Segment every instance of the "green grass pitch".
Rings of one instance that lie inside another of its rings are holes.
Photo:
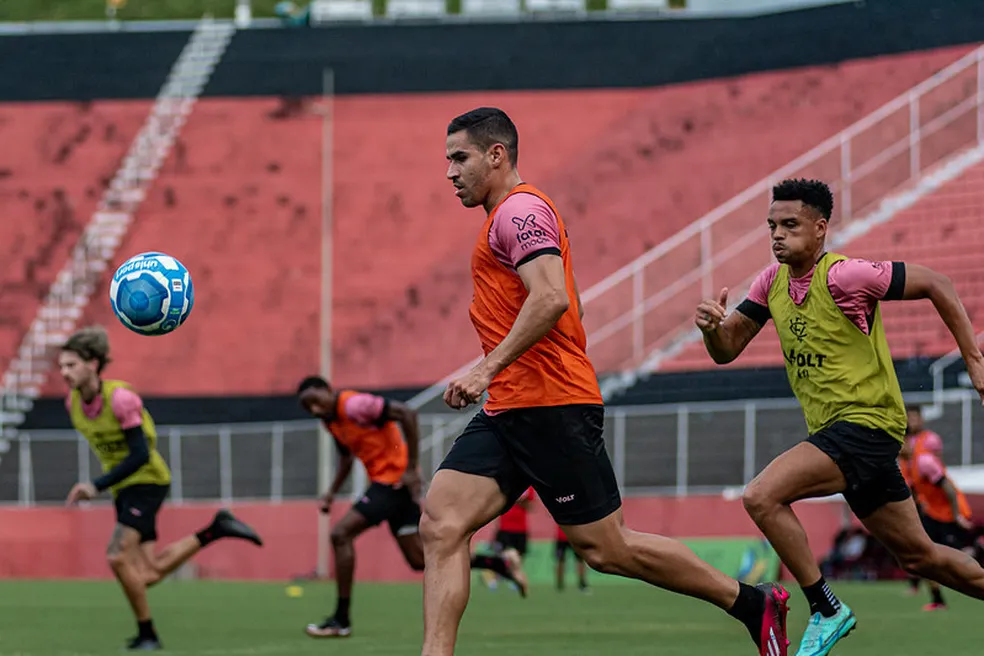
[[[457,653],[478,656],[654,655],[673,656],[755,654],[743,628],[722,612],[701,603],[636,584],[610,586],[599,580],[591,596],[581,595],[574,587],[561,594],[546,586],[535,587],[525,601],[507,587],[491,592],[476,582],[462,628]],[[331,583],[305,583],[302,598],[287,597],[284,585],[195,581],[167,581],[150,593],[155,620],[168,654],[187,656],[316,655],[419,655],[421,632],[421,587],[414,585],[357,584],[353,601],[354,635],[346,640],[312,640],[301,633],[306,622],[320,620],[335,602]],[[123,596],[112,582],[22,582],[0,581],[0,653],[4,656],[94,656],[120,652],[121,642],[135,631]],[[920,611],[926,596],[905,597],[903,584],[837,584],[833,589],[856,610],[859,628],[834,651],[835,656],[979,656],[984,650],[980,603],[949,593],[950,611],[930,613]],[[793,655],[805,620],[806,606],[800,592],[793,590],[791,621]]]

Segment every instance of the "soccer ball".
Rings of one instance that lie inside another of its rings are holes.
[[[178,260],[166,254],[157,252],[146,252],[131,257],[118,268],[112,279],[109,294],[113,312],[125,327],[141,335],[162,335],[172,332],[188,318],[194,304],[194,289],[189,272]]]

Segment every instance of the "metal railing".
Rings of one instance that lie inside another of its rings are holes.
[[[797,400],[786,398],[639,406],[614,406],[606,409],[605,441],[620,487],[625,494],[663,494],[680,495],[721,491],[745,484],[774,457],[803,439],[807,431]],[[291,499],[313,499],[319,494],[318,425],[314,420],[276,423],[160,427],[158,448],[172,469],[172,503],[215,499],[227,503],[249,500],[276,502]],[[0,462],[0,502],[25,505],[61,503],[74,482],[89,479],[100,469],[86,442],[69,430],[20,432],[8,456]],[[943,390],[940,401],[950,409],[941,420],[930,425],[943,436],[947,464],[984,464],[984,411],[972,389]],[[435,471],[458,433],[448,429],[460,420],[460,414],[421,415],[421,466],[427,474]],[[364,470],[358,465],[342,494],[360,494],[367,484]],[[929,402],[934,393],[907,395],[907,401]]]
[[[815,177],[827,181],[837,198],[833,220],[839,233],[850,233],[850,227],[877,207],[884,197],[914,183],[930,168],[968,147],[984,144],[984,47],[980,47],[755,184],[582,293],[591,356],[599,372],[623,371],[637,366],[655,351],[676,349],[691,331],[692,310],[700,298],[712,296],[722,287],[745,288],[756,273],[772,261],[764,222],[774,182],[791,177]],[[476,360],[413,398],[412,403],[418,408],[437,397],[451,377],[467,370]]]

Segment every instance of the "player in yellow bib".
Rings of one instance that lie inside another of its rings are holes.
[[[856,626],[855,614],[833,594],[822,577],[803,528],[790,506],[798,500],[842,493],[854,513],[909,573],[938,582],[973,597],[984,599],[984,569],[964,553],[932,542],[924,529],[896,460],[906,431],[906,411],[881,319],[880,301],[930,299],[960,347],[972,383],[984,399],[984,361],[970,321],[949,279],[927,268],[901,262],[873,262],[827,252],[825,243],[834,198],[824,182],[796,179],[775,185],[767,222],[777,263],[758,275],[747,298],[730,315],[726,312],[727,288],[715,299],[704,300],[697,308],[695,322],[702,332],[707,351],[718,365],[735,360],[771,317],[778,333],[790,384],[802,407],[810,437],[776,458],[745,488],[744,506],[802,587],[812,615],[796,656],[823,656]]]
[[[109,341],[104,329],[93,327],[78,331],[62,346],[58,361],[61,374],[71,389],[66,404],[73,426],[89,443],[102,465],[103,475],[91,482],[78,482],[66,498],[69,505],[91,498],[108,489],[114,497],[117,521],[107,552],[108,563],[123,589],[138,622],[138,633],[127,645],[128,649],[141,651],[163,649],[154,628],[145,590],[161,580],[204,547],[221,538],[245,539],[259,546],[262,542],[254,530],[225,510],[218,511],[208,526],[155,552],[157,515],[168,492],[171,479],[170,471],[157,449],[157,437],[154,422],[138,395],[124,381],[102,380],[101,374],[109,359]]]

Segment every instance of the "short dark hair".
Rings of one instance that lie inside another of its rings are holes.
[[[300,395],[308,389],[331,389],[331,387],[327,380],[320,376],[315,375],[306,377],[302,380],[298,386],[296,394]]]
[[[505,147],[510,163],[516,167],[518,160],[518,132],[516,126],[506,113],[500,109],[491,107],[481,107],[472,110],[455,118],[449,123],[447,131],[448,136],[465,129],[473,142],[486,150],[496,143],[500,143]]]
[[[918,404],[908,404],[904,407],[907,413],[915,413],[921,416],[922,414],[922,406]]]
[[[831,219],[834,203],[833,195],[827,184],[819,180],[797,179],[787,179],[774,186],[772,192],[772,201],[801,201],[806,205],[815,209],[827,220]]]

